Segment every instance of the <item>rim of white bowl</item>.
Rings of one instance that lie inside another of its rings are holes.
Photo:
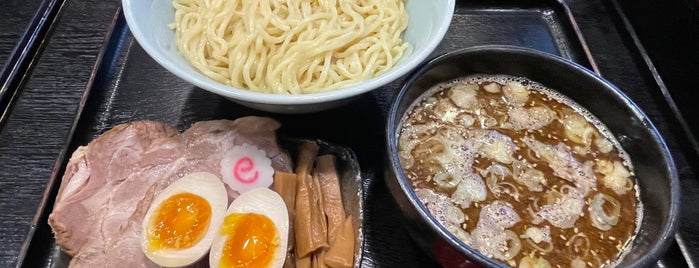
[[[140,27],[136,22],[131,11],[132,6],[131,1],[143,1],[141,0],[122,0],[122,6],[127,23],[132,34],[146,53],[163,67],[180,78],[198,87],[226,97],[249,102],[258,103],[288,105],[320,103],[343,99],[360,95],[364,93],[381,87],[398,79],[412,70],[421,63],[435,50],[446,34],[452,20],[455,6],[455,0],[447,0],[447,12],[445,19],[441,20],[437,26],[437,31],[432,32],[435,38],[429,38],[424,50],[412,52],[417,54],[407,59],[408,61],[401,64],[378,76],[349,86],[325,92],[291,95],[255,92],[226,85],[209,78],[198,72],[194,74],[187,72],[182,69],[175,68],[176,64],[152,43],[143,41],[147,39]]]

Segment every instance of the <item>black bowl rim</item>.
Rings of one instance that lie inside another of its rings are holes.
[[[397,154],[397,130],[392,127],[401,121],[403,114],[398,114],[399,103],[413,83],[432,68],[455,57],[463,54],[486,53],[496,53],[517,54],[553,62],[563,66],[582,76],[592,79],[597,83],[608,89],[632,111],[637,118],[642,119],[648,131],[652,134],[653,140],[661,149],[662,153],[661,157],[667,162],[666,173],[670,175],[670,204],[669,219],[660,233],[656,242],[647,253],[628,266],[633,267],[643,267],[648,266],[657,261],[670,245],[678,227],[680,204],[680,186],[676,166],[669,150],[664,140],[649,118],[629,97],[613,84],[590,70],[568,59],[556,55],[531,48],[508,45],[484,45],[463,48],[441,54],[417,67],[414,71],[409,74],[391,103],[387,121],[386,144],[390,168],[403,192],[407,197],[412,206],[416,208],[420,218],[424,222],[449,244],[461,253],[468,256],[470,260],[489,267],[509,267],[501,262],[487,257],[457,238],[437,221],[419,200],[402,169]]]

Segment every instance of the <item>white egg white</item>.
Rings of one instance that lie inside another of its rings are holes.
[[[289,230],[288,213],[285,203],[279,194],[267,188],[255,188],[244,193],[235,199],[228,208],[226,215],[237,213],[253,213],[263,215],[269,218],[275,224],[280,241],[279,246],[276,248],[272,262],[268,267],[282,267],[286,257],[286,250],[288,242],[288,234]],[[222,254],[222,250],[229,235],[225,235],[218,232],[211,247],[209,258],[210,267],[218,268]]]
[[[214,237],[223,221],[228,203],[228,198],[225,186],[219,177],[211,173],[205,172],[195,172],[186,175],[170,185],[159,194],[152,203],[144,218],[142,227],[143,231],[141,245],[141,249],[150,260],[159,265],[165,267],[179,267],[189,265],[201,259],[209,250]],[[191,193],[202,197],[207,200],[212,209],[209,225],[203,238],[190,248],[175,250],[166,250],[164,249],[152,251],[148,250],[147,231],[153,218],[161,204],[170,197],[182,193]]]

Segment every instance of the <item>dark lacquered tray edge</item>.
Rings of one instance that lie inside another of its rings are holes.
[[[695,153],[699,153],[699,143],[690,129],[687,123],[672,97],[666,85],[635,31],[631,23],[625,13],[618,0],[612,0],[611,2],[615,10],[619,15],[625,29],[631,38],[639,54],[642,58],[663,96],[665,101],[672,112],[674,117],[679,123],[686,137],[692,146]],[[678,247],[689,267],[695,267],[696,260],[694,256],[692,256],[688,249],[681,233],[677,230],[675,234],[675,238]]]
[[[25,267],[25,261],[31,252],[29,250],[33,244],[38,243],[36,240],[38,235],[37,231],[43,231],[38,229],[42,222],[47,222],[50,213],[53,207],[53,203],[61,183],[57,183],[60,179],[68,153],[73,143],[73,139],[82,116],[84,108],[96,79],[100,74],[102,69],[108,69],[112,58],[116,56],[114,52],[114,48],[117,44],[118,40],[114,40],[117,35],[121,34],[126,26],[126,22],[121,14],[121,8],[119,8],[112,20],[105,36],[102,48],[98,55],[86,87],[82,95],[75,117],[68,135],[59,155],[52,170],[50,178],[47,183],[43,196],[37,208],[37,212],[34,216],[24,243],[22,245],[19,252],[16,267]]]
[[[457,6],[454,12],[458,12],[463,6],[468,6],[468,9],[472,8],[476,6],[487,9],[493,8],[493,7],[506,9],[514,5],[518,6],[535,7],[549,7],[554,8],[556,13],[564,16],[563,20],[571,27],[572,32],[570,32],[576,40],[571,40],[576,45],[578,45],[583,55],[579,58],[559,52],[564,52],[561,47],[556,47],[561,56],[584,66],[599,75],[601,74],[595,61],[576,20],[566,0],[548,0],[544,1],[532,0],[508,1],[509,0],[492,0],[490,1],[475,2],[469,1],[457,1]]]
[[[611,2],[619,16],[625,28],[632,40],[639,54],[642,58],[664,98],[674,116],[681,126],[685,135],[692,146],[695,153],[699,154],[699,141],[697,141],[695,133],[692,132],[684,116],[678,107],[658,70],[655,66],[652,59],[643,45],[634,28],[627,16],[618,0],[612,0]]]
[[[601,75],[600,71],[595,61],[580,29],[577,23],[569,6],[565,0],[557,0],[560,4],[564,10],[564,12],[568,18],[568,19],[572,26],[576,36],[589,63],[592,71],[599,75]]]

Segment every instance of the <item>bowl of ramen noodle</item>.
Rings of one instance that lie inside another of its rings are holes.
[[[680,191],[674,162],[661,136],[647,117],[621,90],[586,68],[560,57],[532,49],[509,46],[483,46],[467,48],[436,57],[410,74],[392,104],[387,123],[387,185],[403,212],[409,233],[430,255],[447,267],[645,267],[655,263],[672,241],[677,227]]]
[[[154,60],[176,76],[198,87],[220,95],[240,104],[260,110],[282,113],[304,113],[320,111],[346,104],[364,93],[381,87],[402,77],[423,61],[432,53],[444,36],[451,22],[456,0],[370,0],[352,1],[330,0],[123,0],[122,5],[126,21],[137,42]]]

